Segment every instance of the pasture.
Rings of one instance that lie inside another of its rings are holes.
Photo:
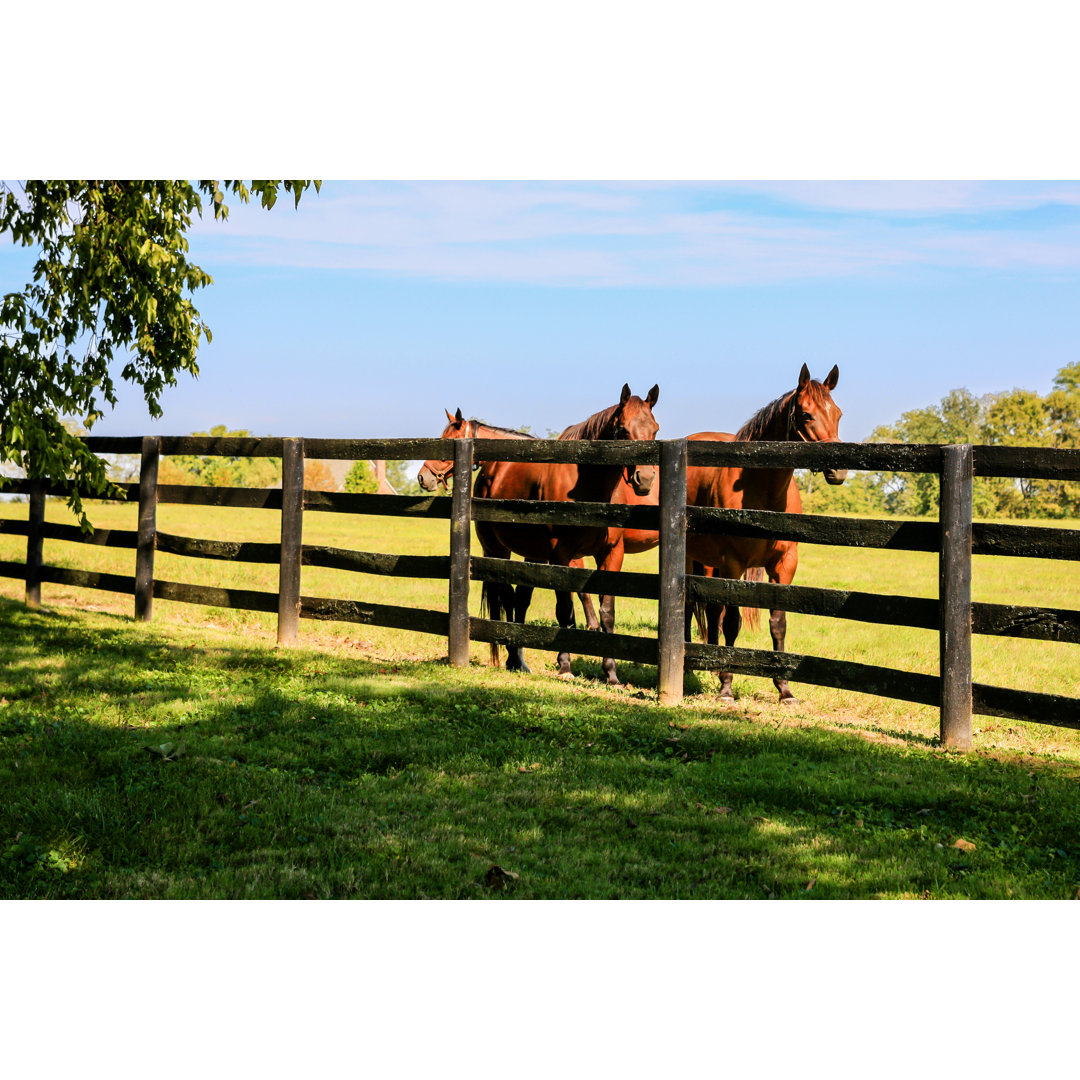
[[[721,705],[715,675],[687,675],[685,703],[672,709],[656,705],[656,668],[620,663],[621,688],[598,684],[599,659],[575,657],[573,682],[553,678],[554,658],[529,651],[533,677],[488,668],[486,645],[471,643],[473,666],[447,668],[445,640],[376,627],[302,621],[299,649],[275,650],[273,616],[155,601],[153,624],[133,624],[130,597],[45,584],[42,611],[25,610],[21,582],[0,578],[0,772],[7,797],[0,812],[0,895],[7,897],[830,897],[1074,897],[1080,886],[1080,733],[976,715],[975,753],[956,756],[937,747],[937,710],[848,692],[793,684],[800,705],[782,709],[769,680],[735,676],[735,707]],[[937,633],[791,614],[787,646],[794,651],[934,673],[938,662]],[[800,545],[799,583],[920,596],[937,595],[937,557],[931,554]],[[1079,671],[1074,644],[974,637],[974,678],[1036,691],[1076,694]],[[447,523],[309,513],[304,521],[304,542],[373,551],[446,554]],[[972,599],[1079,608],[1080,576],[1074,565],[974,557]],[[446,582],[403,580],[303,567],[302,592],[447,610]],[[276,542],[280,515],[272,511],[160,505],[158,527],[180,535]],[[195,561],[158,552],[155,575],[173,581],[275,590],[277,567]],[[46,563],[130,574],[132,552],[46,541]],[[619,598],[616,628],[631,634],[655,632],[656,603]],[[135,506],[95,504],[91,515],[98,527],[135,528]],[[529,619],[554,623],[553,594],[537,591]],[[0,534],[0,559],[22,559],[26,540]],[[626,570],[656,570],[654,552],[627,558]],[[70,521],[62,502],[48,501],[49,520]],[[769,648],[765,626],[739,643]],[[26,505],[7,503],[0,517],[25,517]]]

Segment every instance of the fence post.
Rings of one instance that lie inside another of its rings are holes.
[[[30,484],[29,501],[29,521],[27,537],[26,572],[26,585],[25,600],[27,607],[40,608],[41,600],[41,570],[43,559],[43,540],[45,505],[45,485],[43,480],[32,480]]]
[[[971,445],[949,445],[942,448],[942,455],[939,517],[941,530],[939,571],[941,704],[940,709],[940,739],[943,746],[966,750],[972,747],[971,577],[973,482],[973,453]]]
[[[471,489],[473,454],[473,439],[462,439],[454,441],[454,459],[450,543],[448,656],[451,666],[468,666],[470,647],[469,597],[471,525]]]
[[[277,644],[281,646],[296,646],[300,611],[300,589],[304,484],[304,454],[303,441],[298,438],[284,438],[282,461],[282,497]]]
[[[660,539],[659,562],[658,657],[659,702],[663,705],[676,705],[683,699],[685,642],[684,615],[686,592],[686,537],[687,517],[686,494],[687,439],[660,441],[659,493]]]
[[[136,621],[147,622],[151,621],[154,581],[154,556],[156,545],[156,516],[158,473],[160,446],[160,438],[147,436],[142,441],[139,488],[139,497],[134,600]]]

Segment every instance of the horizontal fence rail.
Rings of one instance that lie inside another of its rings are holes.
[[[297,619],[321,619],[383,626],[448,637],[452,664],[468,662],[468,641],[577,653],[660,666],[660,699],[671,704],[681,698],[683,670],[723,670],[875,694],[942,708],[943,743],[969,746],[971,712],[1080,729],[1080,699],[977,684],[970,675],[971,633],[1080,644],[1080,611],[970,601],[971,556],[997,556],[1080,561],[1080,530],[970,521],[970,482],[975,475],[1080,481],[1080,451],[1033,448],[869,444],[747,443],[676,440],[655,443],[516,440],[214,438],[188,437],[86,438],[94,453],[141,456],[140,482],[115,485],[114,494],[139,504],[139,529],[82,529],[44,521],[45,497],[67,497],[70,489],[33,480],[3,480],[0,491],[30,496],[27,521],[0,520],[0,533],[27,537],[27,562],[0,561],[0,576],[25,578],[28,604],[40,603],[40,585],[50,583],[133,594],[138,618],[150,619],[153,599],[279,614],[279,643],[295,643]],[[692,467],[855,469],[931,473],[943,477],[941,523],[835,517],[689,506],[670,495]],[[698,532],[829,545],[938,553],[943,573],[938,597],[914,597],[710,577],[685,572],[685,536]],[[943,643],[939,676],[824,658],[683,641],[680,612],[684,603],[732,604],[937,631]],[[661,574],[591,570],[469,555],[470,522],[633,528],[661,534]],[[468,481],[473,464],[492,460],[661,466],[666,503],[642,505],[471,499]],[[467,615],[470,581],[655,600],[661,605],[658,638],[488,620]],[[345,460],[430,458],[454,463],[455,498],[303,491],[303,461],[308,457]],[[451,528],[450,556],[375,553],[301,543],[302,514],[308,511],[447,520]],[[301,565],[370,574],[449,581],[450,612],[300,594]],[[179,536],[156,529],[158,503],[281,510],[281,543],[236,542]],[[276,489],[201,487],[156,483],[157,462],[168,454],[281,458],[284,483]],[[153,554],[280,566],[279,592],[190,585],[154,577]],[[41,559],[44,540],[136,550],[135,576],[48,566]],[[960,547],[949,537],[958,528]]]

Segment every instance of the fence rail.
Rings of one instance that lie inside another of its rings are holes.
[[[974,475],[1080,480],[1080,451],[1033,448],[865,444],[745,443],[673,440],[656,443],[413,439],[343,440],[279,438],[136,437],[86,439],[93,452],[141,455],[140,482],[118,486],[121,495],[139,504],[139,529],[80,529],[43,520],[46,496],[67,496],[68,489],[31,480],[5,482],[4,490],[30,496],[27,521],[0,521],[0,532],[27,537],[26,563],[0,562],[0,576],[25,578],[27,604],[39,605],[42,582],[133,594],[137,619],[151,619],[153,599],[278,613],[278,643],[295,644],[300,618],[372,624],[447,637],[451,664],[467,664],[469,641],[575,652],[658,666],[660,701],[679,702],[685,670],[722,670],[852,690],[940,707],[943,744],[970,747],[973,712],[1080,729],[1080,699],[973,683],[971,676],[972,633],[1080,643],[1080,611],[971,602],[970,571],[972,554],[1080,561],[1080,530],[972,522],[971,487]],[[686,468],[703,465],[782,468],[847,468],[936,473],[942,479],[939,523],[844,518],[686,506]],[[939,553],[940,581],[936,599],[705,577],[685,572],[687,531],[794,540],[806,543]],[[819,657],[685,642],[683,614],[686,601],[710,601],[938,631],[941,644],[938,676]],[[617,526],[660,532],[660,573],[604,572],[469,556],[472,521]],[[660,465],[659,506],[471,499],[472,463],[486,460]],[[494,621],[468,616],[468,594],[472,580],[657,600],[659,606],[656,638]],[[453,498],[331,493],[303,490],[303,462],[308,457],[351,460],[437,458],[454,462]],[[447,556],[372,553],[302,543],[302,518],[309,511],[449,520],[451,553]],[[448,580],[449,612],[301,595],[300,568],[304,565],[391,576]],[[281,543],[243,543],[178,536],[155,528],[158,503],[274,509],[282,512]],[[282,488],[269,489],[194,487],[157,483],[157,461],[168,454],[277,457],[282,460]],[[155,578],[154,555],[158,551],[193,558],[280,565],[278,592],[196,586]],[[42,562],[45,539],[136,550],[135,576],[52,567]]]

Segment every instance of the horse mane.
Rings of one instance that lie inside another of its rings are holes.
[[[492,424],[474,417],[470,419],[470,422],[481,426],[495,432],[518,439],[526,439],[537,440],[539,436],[518,430]]]
[[[603,438],[603,433],[620,407],[620,405],[614,405],[592,415],[580,423],[567,427],[559,436],[559,440],[595,440]]]

